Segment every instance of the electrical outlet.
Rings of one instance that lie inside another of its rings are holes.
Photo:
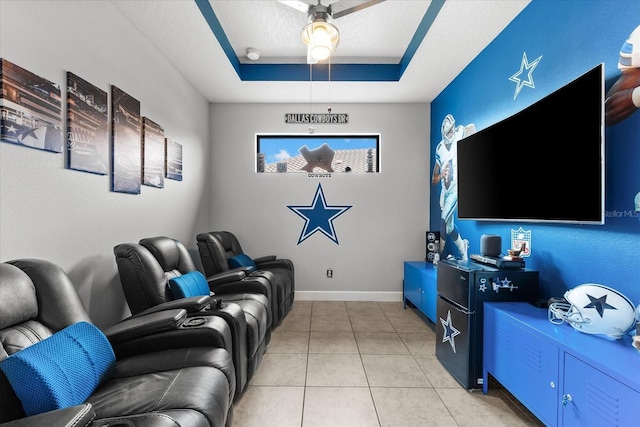
[[[333,278],[333,269],[327,269],[327,270],[326,274],[327,278]]]

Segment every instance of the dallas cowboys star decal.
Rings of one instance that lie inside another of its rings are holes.
[[[337,244],[339,244],[334,226],[333,221],[352,207],[350,206],[327,205],[324,193],[321,185],[319,183],[312,203],[308,206],[288,205],[287,207],[305,220],[305,223],[298,241],[298,245],[315,233],[320,232]]]
[[[606,309],[610,309],[617,310],[617,308],[607,303],[606,302],[607,295],[603,295],[602,297],[596,298],[588,294],[587,296],[591,302],[583,308],[595,308],[602,319],[605,308]]]
[[[454,338],[461,333],[452,324],[451,316],[451,312],[448,310],[446,322],[444,319],[440,318],[441,323],[444,329],[444,332],[442,340],[443,343],[449,341],[449,342],[454,353],[456,353],[455,343]]]
[[[524,86],[535,88],[535,85],[533,79],[533,72],[542,58],[542,55],[533,61],[534,62],[529,63],[525,52],[524,51],[519,71],[510,77],[509,80],[516,83],[516,87],[514,95],[514,101]],[[525,72],[525,69],[527,72],[526,81],[519,77]]]

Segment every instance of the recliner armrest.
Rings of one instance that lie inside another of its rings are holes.
[[[113,346],[138,338],[158,333],[176,329],[183,323],[187,316],[187,312],[184,308],[174,310],[166,310],[148,314],[144,316],[131,317],[120,322],[106,329],[104,333],[107,337]]]
[[[261,263],[270,261],[274,261],[277,259],[276,255],[265,255],[267,256],[263,256],[255,258],[253,260],[256,264],[260,264]]]
[[[239,281],[247,276],[247,268],[238,268],[226,271],[222,273],[217,274],[207,277],[207,281],[210,287],[226,283]]]
[[[0,427],[39,427],[43,426],[52,427],[83,427],[89,425],[96,415],[91,404],[87,403],[62,409],[47,412],[40,414],[22,418],[5,423],[0,424]]]
[[[185,309],[189,314],[196,313],[201,311],[211,304],[215,305],[216,302],[211,295],[205,295],[201,296],[197,296],[169,301],[165,302],[149,308],[130,317],[131,318],[135,318],[162,311],[181,309]]]

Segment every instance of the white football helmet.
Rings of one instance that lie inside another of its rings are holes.
[[[443,141],[448,145],[452,144],[454,140],[455,130],[455,119],[451,114],[447,114],[443,120],[441,127],[441,133]]]
[[[631,34],[620,49],[620,53],[618,67],[621,70],[640,67],[640,26],[638,26]]]
[[[619,339],[635,325],[634,312],[635,307],[627,297],[614,289],[598,284],[589,283],[580,285],[564,293],[564,301],[556,301],[549,304],[548,312],[549,320],[556,325],[567,321],[575,329],[584,333],[605,335],[614,339]]]

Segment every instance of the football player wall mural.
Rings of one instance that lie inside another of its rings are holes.
[[[461,125],[456,125],[455,119],[452,114],[447,114],[443,120],[441,127],[441,140],[437,145],[435,151],[435,162],[432,174],[431,186],[440,183],[441,189],[439,202],[441,211],[441,239],[440,244],[441,258],[453,257],[464,260],[468,259],[468,240],[462,238],[455,223],[455,214],[458,202],[457,185],[457,141],[475,132],[475,124]],[[451,244],[457,249],[452,251]],[[450,237],[450,242],[447,246],[448,241],[447,237]]]
[[[618,68],[621,72],[620,76],[606,94],[605,107],[605,121],[607,126],[613,126],[623,121],[628,118],[640,108],[640,24],[630,35],[625,41],[620,49],[619,55]],[[640,221],[640,192],[635,194],[634,203],[634,212]]]

